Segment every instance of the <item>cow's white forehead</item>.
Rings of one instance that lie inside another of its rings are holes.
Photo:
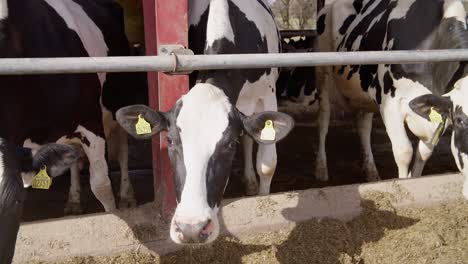
[[[205,174],[207,169],[208,162],[215,150],[217,144],[221,139],[229,123],[228,115],[232,107],[227,97],[222,90],[210,84],[203,83],[195,86],[185,95],[181,98],[182,104],[176,123],[177,127],[180,128],[180,136],[186,171],[187,175],[181,197],[182,202],[180,206],[184,207],[184,201],[191,201],[192,208],[184,208],[187,210],[206,210],[207,202],[207,195]],[[202,205],[206,208],[200,208],[194,204]]]
[[[191,143],[193,143],[197,150],[197,155],[202,153],[209,154],[213,151],[216,144],[221,138],[228,125],[228,115],[231,109],[231,105],[227,97],[222,90],[213,85],[204,83],[205,84],[198,84],[191,89],[187,94],[182,97],[182,105],[176,123],[180,130],[180,135],[184,150],[184,156],[192,146]]]
[[[222,90],[215,86],[207,83],[196,84],[186,95],[181,98],[182,104],[177,120],[177,125],[181,130],[181,137],[187,140],[195,137],[199,140],[198,136],[202,134],[221,135],[228,125],[228,115],[232,107],[226,95]]]

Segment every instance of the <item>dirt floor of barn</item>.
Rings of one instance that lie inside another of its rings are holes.
[[[327,140],[328,161],[330,181],[326,183],[319,182],[314,179],[314,163],[316,154],[318,135],[312,114],[295,115],[296,126],[289,136],[277,145],[278,165],[270,190],[274,193],[287,191],[365,182],[361,170],[361,156],[359,139],[351,116],[341,116],[332,121]],[[49,191],[29,189],[23,217],[23,221],[29,221],[60,217],[64,215],[63,209],[67,200],[70,178],[67,174],[55,179]],[[146,203],[153,200],[153,178],[151,172],[151,142],[131,140],[130,149],[130,169],[135,171],[131,176],[138,204]],[[389,140],[382,122],[379,117],[375,117],[373,125],[372,136],[372,145],[376,164],[382,179],[396,178],[397,168],[394,161]],[[445,133],[431,158],[427,163],[423,173],[425,175],[457,171],[450,149],[450,141],[449,132]],[[238,151],[234,165],[233,172],[225,194],[226,198],[240,197],[244,195],[244,187],[242,181],[242,158]],[[82,192],[82,205],[85,213],[103,212],[103,208],[91,192],[88,175],[83,175],[81,180]],[[112,181],[114,190],[118,190],[120,177],[117,164],[112,163]],[[415,139],[412,144],[417,144]]]

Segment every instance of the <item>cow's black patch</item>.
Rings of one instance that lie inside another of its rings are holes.
[[[354,27],[350,28],[351,21],[355,20],[355,12],[350,13],[341,26],[339,30],[343,37],[337,47],[337,51],[351,51],[356,40],[361,37],[358,51],[389,50],[413,50],[436,49],[468,48],[468,32],[462,23],[454,18],[443,19],[443,1],[435,0],[414,0],[404,17],[397,19],[389,20],[389,16],[396,7],[398,1],[383,0],[379,1],[368,1],[363,8],[360,3],[354,0],[353,5],[356,11],[365,14]],[[443,63],[421,64],[394,64],[390,66],[391,75],[384,76],[383,91],[394,96],[395,88],[391,81],[391,77],[396,79],[407,78],[420,83],[436,94],[440,95],[451,89],[456,81],[468,73],[468,68],[464,62],[445,62]],[[362,65],[351,65],[347,77],[348,81],[355,73],[359,73],[363,90],[367,92],[370,87],[377,88],[375,78],[379,79],[376,66]],[[346,66],[341,66],[337,73],[344,74]],[[378,17],[380,18],[376,23],[371,22]],[[379,104],[382,100],[377,100]]]
[[[315,67],[298,67],[291,69],[283,69],[280,73],[278,80],[276,84],[277,90],[277,97],[279,98],[285,96],[288,98],[298,98],[302,95],[301,91],[306,96],[310,96],[315,89]]]
[[[383,82],[384,86],[384,93],[387,94],[390,92],[392,97],[396,96],[395,95],[396,88],[395,88],[392,77],[391,77],[389,72],[387,70],[386,73],[385,72]]]
[[[167,122],[168,125],[167,130],[168,152],[173,170],[174,170],[174,178],[176,190],[177,198],[179,202],[181,198],[181,194],[185,184],[186,175],[186,171],[182,146],[182,143],[180,137],[181,130],[176,124],[178,116],[183,105],[183,101],[179,99],[170,111],[164,114],[165,118],[170,122]]]
[[[32,157],[31,150],[16,147],[13,145],[0,139],[0,151],[3,170],[0,170],[2,180],[0,182],[0,215],[8,209],[18,201],[20,202],[24,201],[25,193],[21,176],[21,171],[30,171],[32,167]]]
[[[189,28],[188,39],[189,37],[189,48],[196,54],[203,54],[204,52],[206,40],[206,35],[207,25],[209,10],[209,4],[208,6],[201,16],[199,21],[197,25],[190,25]],[[193,71],[189,76],[190,88],[194,86],[196,82],[198,75],[198,71]]]
[[[349,33],[345,33],[342,40],[337,47],[337,51],[345,50],[348,51],[353,51],[353,45],[358,38],[362,37],[358,51],[369,51],[382,50],[389,15],[396,6],[396,2],[392,2],[389,0],[383,0],[378,3],[367,15],[363,17],[353,29],[348,29]],[[348,81],[357,72],[359,72],[361,81],[361,86],[365,92],[371,87],[378,89],[374,80],[378,80],[377,69],[377,65],[352,65],[347,76]],[[371,27],[371,22],[378,16],[381,18]],[[341,27],[342,28],[349,28],[348,21],[345,21]],[[342,66],[338,72],[338,73],[343,74],[346,66]],[[364,12],[369,8],[370,2],[360,11]],[[382,100],[377,100],[379,104]]]
[[[232,169],[232,164],[238,143],[238,139],[242,130],[242,124],[236,111],[231,111],[229,114],[229,121],[228,128],[224,131],[221,139],[217,144],[214,152],[208,162],[206,173],[206,184],[211,187],[207,189],[207,200],[210,207],[219,206],[226,186]]]
[[[378,78],[378,75],[376,74],[373,80],[372,86],[375,87],[376,91],[376,94],[375,103],[380,104],[382,100],[382,88],[380,84],[380,82]]]
[[[31,138],[33,142],[41,144],[47,142],[53,142],[65,135],[73,133],[79,124],[97,135],[103,137],[102,118],[101,109],[99,101],[101,87],[96,74],[60,74],[53,75],[0,76],[0,81],[4,87],[0,101],[0,122],[8,125],[0,131],[1,136],[19,145],[27,138]],[[10,30],[15,30],[20,49],[18,53],[1,52],[6,56],[27,57],[84,57],[88,55],[76,32],[69,29],[62,18],[44,1],[30,1],[21,0],[9,2],[9,14]]]
[[[361,9],[361,14],[364,14],[372,4],[375,4],[373,3],[377,0],[369,0],[362,10]]]
[[[388,24],[388,29],[387,46],[392,39],[393,41],[392,50],[420,50],[431,49],[431,46],[434,42],[432,35],[440,24],[443,14],[443,1],[433,0],[415,0],[403,18],[391,20]],[[431,71],[429,64],[395,64],[390,67],[394,78],[399,79],[403,77],[419,82],[429,89],[433,90]]]
[[[353,2],[353,6],[356,12],[356,14],[359,14],[361,12],[363,5],[363,0],[354,0]]]
[[[434,34],[434,43],[432,49],[468,49],[468,32],[465,28],[465,24],[454,18],[443,18],[437,30]],[[467,61],[458,62],[453,62],[443,62],[433,63],[433,80],[434,86],[433,90],[435,90],[437,94],[442,94],[451,90],[457,81],[468,74]]]
[[[231,26],[234,33],[234,43],[225,38],[218,39],[210,46],[205,47],[205,54],[232,54],[239,53],[243,54],[252,53],[269,53],[266,36],[262,36],[257,26],[254,21],[250,21],[242,11],[233,3],[229,0],[229,17]],[[236,104],[239,94],[245,82],[253,83],[259,80],[262,75],[271,73],[271,68],[263,69],[247,69],[227,70],[205,71],[199,73],[198,82],[210,83],[222,89],[228,97],[233,105]]]
[[[339,30],[339,33],[343,35],[347,32],[348,29],[351,24],[355,19],[356,18],[356,14],[351,14],[353,15],[348,16],[343,23]]]
[[[464,163],[462,158],[461,153],[468,155],[468,117],[463,111],[461,106],[456,106],[453,116],[454,143],[459,152],[458,155],[459,163],[462,170],[464,167]]]
[[[318,35],[320,35],[324,33],[325,29],[325,21],[326,15],[325,13],[321,15],[320,15],[317,21],[317,31]]]
[[[455,72],[450,80],[445,87],[445,93],[451,90],[454,86],[457,81],[468,74],[468,63],[467,61],[463,61],[459,63],[459,66]]]
[[[11,263],[15,250],[15,244],[20,224],[23,206],[26,194],[21,177],[21,160],[29,160],[32,164],[31,151],[29,151],[29,155],[21,151],[15,151],[18,149],[13,145],[0,140],[0,161],[3,165],[0,171],[0,234],[0,263]]]

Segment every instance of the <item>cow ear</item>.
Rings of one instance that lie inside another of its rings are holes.
[[[44,167],[46,167],[48,172],[50,176],[54,177],[58,176],[62,174],[78,161],[81,156],[81,152],[79,146],[61,144],[51,143],[43,146],[33,155],[32,160],[32,170],[38,171]]]
[[[278,142],[288,135],[294,126],[294,119],[290,116],[283,113],[270,111],[266,111],[246,117],[247,116],[241,116],[242,120],[244,131],[252,137],[257,143],[262,144],[270,144]]]
[[[168,122],[166,118],[163,113],[154,110],[144,105],[131,105],[119,109],[116,114],[116,118],[119,124],[131,135],[137,139],[151,139],[152,136],[158,133],[163,130],[166,130],[168,126]]]
[[[410,101],[409,106],[413,112],[430,121],[433,117],[434,113],[439,115],[445,120],[450,114],[453,105],[451,100],[447,97],[438,96],[431,94],[427,94],[417,97]]]

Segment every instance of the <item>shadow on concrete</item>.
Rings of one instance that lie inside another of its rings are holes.
[[[354,192],[343,194],[343,205],[337,204],[339,197],[333,201],[326,198],[318,204],[314,204],[310,198],[299,194],[297,207],[287,208],[282,211],[283,216],[289,220],[296,221],[307,212],[315,211],[317,217],[328,215],[333,218],[326,217],[307,221],[299,224],[289,233],[288,238],[277,247],[276,259],[280,263],[311,263],[324,264],[347,263],[366,263],[361,257],[362,249],[364,244],[378,241],[385,236],[385,230],[403,229],[417,223],[418,220],[397,215],[395,210],[388,200],[372,200],[360,197],[358,190],[356,185]],[[361,213],[348,222],[334,219],[348,218],[355,213],[353,207],[354,200],[358,202]],[[350,206],[349,211],[343,208]],[[327,202],[331,207],[326,207]]]

